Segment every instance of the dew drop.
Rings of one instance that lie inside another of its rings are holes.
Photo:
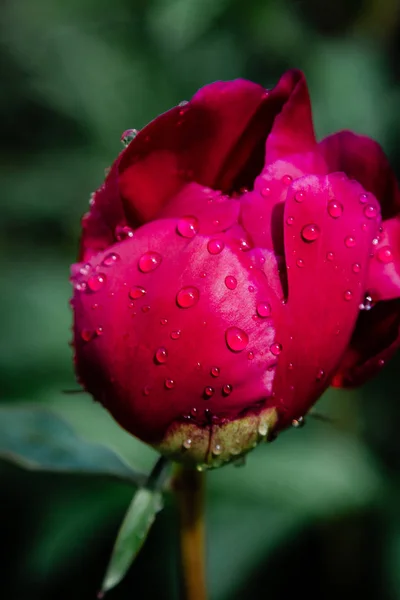
[[[149,312],[151,307],[149,305],[145,305],[141,307],[143,308],[141,309],[143,313],[145,313]]]
[[[327,252],[326,259],[331,262],[332,261],[334,260],[334,253],[332,252]]]
[[[286,223],[288,226],[292,226],[294,222],[294,217],[291,216],[287,218]]]
[[[134,234],[133,229],[128,226],[117,226],[115,230],[115,236],[118,242],[119,241],[123,241],[127,239],[132,238]]]
[[[297,259],[296,263],[297,267],[302,268],[304,267],[304,261],[301,259]]]
[[[182,443],[183,448],[187,450],[189,450],[191,448],[192,444],[192,439],[188,438]]]
[[[183,216],[179,221],[177,226],[177,230],[179,234],[183,237],[188,238],[193,238],[197,234],[198,230],[198,221],[196,217],[192,216]]]
[[[104,331],[102,327],[97,327],[95,331],[96,336],[102,336]]]
[[[199,298],[199,293],[198,289],[194,287],[189,286],[183,288],[178,292],[176,297],[176,301],[179,307],[184,308],[189,308],[195,305]]]
[[[354,263],[352,266],[352,271],[355,273],[360,273],[361,269],[361,265],[358,263]]]
[[[106,275],[102,273],[98,273],[93,275],[89,278],[87,282],[87,286],[90,291],[95,292],[101,289],[104,284],[106,280]]]
[[[143,395],[148,396],[150,393],[150,388],[151,390],[150,386],[146,385],[143,389],[142,391]]]
[[[378,361],[378,365],[379,367],[383,367],[385,363],[384,359],[379,359]]]
[[[124,146],[128,146],[131,141],[137,136],[138,132],[136,129],[127,129],[122,133],[121,137],[121,141]]]
[[[372,297],[370,295],[366,295],[362,303],[359,305],[359,309],[368,311],[372,309],[374,304],[373,301]]]
[[[168,356],[168,352],[166,348],[165,347],[161,347],[157,349],[155,355],[155,359],[158,364],[164,364],[166,361]]]
[[[279,343],[273,343],[270,347],[270,349],[271,353],[275,356],[277,356],[281,353],[282,349],[282,345]]]
[[[119,259],[120,258],[118,254],[114,253],[109,253],[109,254],[105,256],[104,260],[102,261],[102,265],[109,267],[116,263]]]
[[[237,286],[237,281],[235,277],[233,276],[227,276],[225,279],[225,284],[228,289],[232,290],[236,288]]]
[[[88,342],[91,340],[93,336],[93,332],[87,329],[83,329],[81,332],[81,337],[83,341]]]
[[[260,423],[258,427],[258,433],[261,437],[265,437],[267,435],[268,431],[268,427],[266,423]]]
[[[287,174],[282,177],[282,183],[287,186],[289,186],[292,182],[293,178],[289,175]]]
[[[210,373],[213,377],[218,377],[220,374],[220,369],[217,367],[215,366],[211,368]]]
[[[271,194],[271,190],[269,186],[268,188],[267,186],[263,188],[262,187],[261,193],[262,197],[266,198]]]
[[[380,248],[379,249],[376,254],[377,259],[382,263],[386,264],[392,262],[393,260],[393,256],[391,248],[388,246],[384,246]]]
[[[316,381],[320,381],[324,378],[325,374],[325,371],[323,369],[319,369],[316,376]]]
[[[356,245],[356,241],[354,237],[350,236],[346,236],[344,242],[346,247],[351,248],[349,247],[353,247]]]
[[[288,369],[291,370],[293,370],[294,366],[293,363],[290,362],[288,365]]]
[[[212,452],[215,456],[219,456],[222,452],[222,446],[219,444],[217,444],[213,447]]]
[[[86,263],[79,269],[79,273],[84,276],[88,275],[91,269],[91,267],[90,263]]]
[[[264,318],[269,317],[271,314],[271,307],[269,303],[265,302],[262,302],[257,305],[256,310],[259,317]]]
[[[249,351],[247,355],[248,360],[254,360],[254,353],[251,351]]]
[[[377,217],[378,213],[378,212],[377,208],[373,205],[367,205],[364,209],[364,213],[365,217],[369,219],[373,219]]]
[[[167,389],[171,389],[174,388],[175,384],[175,381],[172,379],[165,379],[165,380],[164,384]]]
[[[223,394],[226,396],[230,395],[230,394],[232,391],[232,385],[228,384],[225,384],[222,389]]]
[[[364,193],[360,195],[359,198],[360,203],[364,204],[366,203],[368,199],[368,195]]]
[[[79,292],[85,291],[87,287],[87,286],[86,282],[76,282],[74,285],[74,289]]]
[[[320,235],[320,231],[319,227],[315,224],[306,224],[308,225],[304,226],[301,232],[302,237],[304,241],[308,242],[312,242],[316,240],[319,236]]]
[[[168,321],[167,319],[163,318],[161,319],[160,320],[160,324],[163,326],[167,325]]]
[[[300,428],[304,426],[305,424],[304,416],[303,418],[302,416],[297,419],[293,419],[292,422],[292,426],[295,428]]]
[[[223,249],[225,245],[223,241],[215,239],[208,241],[207,248],[209,253],[213,255],[219,254]]]
[[[243,350],[247,345],[249,341],[249,337],[245,331],[237,327],[231,327],[226,330],[225,336],[227,345],[229,349],[235,352],[239,352]]]
[[[338,218],[342,215],[343,211],[343,205],[335,200],[333,200],[329,202],[327,207],[328,213],[332,218]]]
[[[351,290],[346,290],[344,293],[344,298],[347,302],[348,301],[352,300],[353,296],[353,294]]]
[[[176,340],[180,338],[181,334],[181,330],[174,330],[176,331],[172,331],[170,334],[171,339]]]
[[[146,290],[143,288],[138,286],[134,286],[129,292],[129,297],[134,300],[138,299],[146,294]]]
[[[211,397],[213,396],[215,392],[214,388],[210,386],[206,386],[204,389],[204,395],[207,397]]]
[[[148,251],[141,256],[138,263],[139,268],[143,273],[147,273],[155,270],[161,264],[162,258],[160,254],[152,251]]]
[[[294,197],[296,202],[300,203],[303,202],[303,201],[305,197],[305,193],[302,191],[297,191]]]

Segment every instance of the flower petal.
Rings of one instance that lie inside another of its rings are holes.
[[[154,218],[163,205],[189,181],[194,181],[202,185],[225,192],[239,191],[243,187],[251,187],[264,165],[266,140],[272,129],[273,137],[266,151],[272,156],[309,150],[315,143],[312,127],[307,89],[303,75],[296,71],[291,71],[282,77],[277,86],[270,93],[260,86],[244,80],[214,83],[203,88],[184,106],[179,106],[165,113],[146,126],[130,144],[120,163],[120,188],[128,217],[143,223]],[[289,136],[288,131],[296,124],[296,135]]]
[[[263,271],[249,266],[255,258],[252,252],[240,252],[228,232],[219,234],[220,247],[209,247],[212,238],[198,234],[189,240],[177,234],[178,219],[164,219],[152,222],[138,229],[135,236],[94,257],[89,272],[78,281],[74,298],[75,316],[75,342],[77,370],[85,387],[110,410],[116,419],[133,434],[148,442],[158,442],[172,422],[190,420],[203,428],[212,418],[220,422],[234,419],[245,412],[258,412],[271,391],[275,359],[264,352],[272,344],[275,334],[274,323],[268,312],[280,301],[272,290],[280,287],[274,255],[263,257]],[[156,260],[141,258],[147,252],[157,253]],[[110,250],[119,256],[111,263]]]
[[[359,312],[359,304],[363,300],[367,278],[367,263],[373,240],[379,227],[379,205],[372,196],[369,201],[376,211],[377,218],[367,220],[364,215],[365,206],[360,201],[360,195],[365,191],[358,183],[348,181],[341,173],[322,177],[306,176],[296,181],[290,186],[285,207],[284,226],[285,251],[288,282],[288,294],[287,303],[281,307],[276,341],[283,347],[279,357],[274,388],[275,400],[282,411],[281,426],[285,426],[305,413],[328,385],[350,340]]]
[[[330,172],[343,171],[349,178],[357,180],[365,189],[375,195],[381,205],[382,218],[386,219],[396,215],[400,210],[400,194],[395,175],[381,146],[370,138],[347,131],[341,131],[326,138],[319,144],[319,148],[328,165]]]

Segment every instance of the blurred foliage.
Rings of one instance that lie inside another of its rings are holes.
[[[148,472],[156,454],[120,430],[110,417],[86,395],[63,395],[62,390],[76,387],[71,361],[68,269],[76,254],[80,215],[86,210],[90,192],[98,186],[107,167],[120,149],[120,132],[130,127],[140,128],[154,116],[189,97],[201,86],[213,80],[245,77],[270,87],[285,69],[294,66],[304,69],[309,82],[318,136],[346,127],[379,139],[400,176],[400,68],[400,17],[398,0],[192,0],[68,0],[2,0],[0,24],[0,139],[2,207],[0,225],[1,296],[0,385],[2,403],[42,404],[71,423],[84,440],[114,447],[130,465]],[[332,424],[309,419],[305,430],[287,432],[272,445],[254,451],[244,469],[227,467],[208,476],[208,574],[212,600],[278,599],[306,591],[309,600],[358,597],[400,600],[400,531],[398,359],[377,380],[355,392],[329,391],[318,405],[318,412],[333,416]],[[133,492],[128,484],[107,479],[30,473],[2,463],[0,492],[1,598],[39,600],[94,599],[104,574],[116,534]],[[178,597],[175,510],[169,499],[126,580],[110,594],[110,598],[174,599]]]

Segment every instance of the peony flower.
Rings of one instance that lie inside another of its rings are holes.
[[[113,164],[103,185],[93,195],[89,212],[83,217],[80,257],[72,269],[75,359],[78,376],[85,389],[104,405],[126,430],[175,459],[202,466],[217,466],[239,456],[291,424],[298,424],[329,385],[343,386],[359,384],[380,369],[399,345],[400,247],[399,192],[394,175],[380,146],[372,140],[344,130],[316,143],[306,82],[299,71],[288,71],[271,91],[248,81],[217,82],[200,89],[193,98],[156,118],[134,137],[131,131],[126,134],[130,142]]]

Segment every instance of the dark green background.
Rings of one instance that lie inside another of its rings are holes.
[[[295,66],[306,71],[314,109],[316,129],[320,137],[341,128],[351,128],[379,139],[400,174],[400,20],[397,0],[244,0],[3,0],[0,7],[1,294],[0,390],[2,403],[44,403],[66,418],[89,440],[103,441],[118,449],[132,464],[149,469],[155,454],[119,430],[109,416],[87,396],[65,396],[61,390],[75,387],[71,361],[68,269],[76,254],[80,215],[87,210],[89,195],[102,181],[104,170],[120,150],[120,132],[129,127],[140,128],[156,115],[192,95],[200,86],[217,79],[245,77],[271,87],[285,69]],[[334,425],[309,419],[306,429],[284,433],[275,444],[253,452],[245,469],[228,467],[208,476],[208,574],[211,600],[281,599],[300,595],[310,599],[356,598],[400,600],[399,412],[398,360],[393,362],[374,382],[355,392],[329,391],[318,405],[319,412],[335,417]],[[9,600],[92,599],[99,587],[115,535],[132,493],[125,485],[84,478],[32,474],[4,464],[0,467],[0,597]],[[126,581],[110,594],[110,599],[177,599],[176,521],[173,507],[169,501]]]

